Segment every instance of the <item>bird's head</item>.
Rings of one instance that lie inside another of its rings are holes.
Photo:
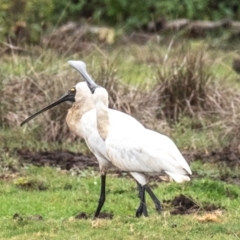
[[[86,70],[86,64],[82,61],[68,61],[68,63],[78,71],[82,76],[86,82],[89,88],[92,93],[93,95],[95,91],[95,90],[101,86],[97,85],[91,77]]]

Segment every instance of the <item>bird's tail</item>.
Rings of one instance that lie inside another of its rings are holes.
[[[186,181],[190,181],[191,180],[189,176],[185,175],[172,173],[167,171],[165,171],[169,176],[173,178],[173,180],[177,182],[177,183],[181,183]]]

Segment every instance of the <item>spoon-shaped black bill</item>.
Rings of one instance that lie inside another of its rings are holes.
[[[56,101],[47,106],[34,114],[29,117],[20,124],[20,126],[22,126],[41,113],[42,113],[61,103],[67,101],[69,101],[74,102],[75,100],[75,96],[76,92],[75,88],[72,88],[72,89],[61,97]]]
[[[78,71],[86,81],[88,86],[93,94],[94,92],[97,87],[99,87],[94,81],[91,77],[86,70],[86,64],[84,62],[80,61],[74,61],[72,60],[67,62]]]

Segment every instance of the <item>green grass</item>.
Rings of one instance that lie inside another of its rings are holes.
[[[52,141],[51,142],[47,141],[41,140],[41,132],[35,131],[34,126],[28,127],[20,127],[18,126],[12,129],[7,128],[5,129],[0,129],[1,149],[4,149],[3,155],[7,153],[13,155],[17,150],[26,149],[37,152],[38,151],[55,151],[68,150],[74,152],[80,152],[84,154],[89,154],[90,152],[85,143],[85,142],[80,139],[73,142],[67,141],[61,143]]]
[[[180,184],[165,182],[158,184],[154,191],[161,200],[169,200],[180,194],[184,194],[195,200],[200,206],[209,203],[222,207],[223,215],[219,217],[220,222],[199,222],[195,216],[202,214],[178,215],[170,215],[170,207],[164,203],[165,208],[161,215],[156,214],[152,201],[147,197],[149,212],[149,218],[135,218],[135,210],[139,202],[134,181],[128,177],[117,178],[109,174],[107,180],[107,198],[102,211],[114,213],[113,220],[105,219],[93,220],[90,216],[87,220],[74,218],[80,211],[92,216],[95,210],[99,196],[100,180],[98,173],[89,170],[77,176],[70,172],[62,171],[56,168],[26,166],[21,169],[21,176],[11,180],[0,180],[0,224],[1,228],[0,239],[95,239],[175,239],[207,239],[206,236],[211,236],[211,239],[235,239],[240,236],[239,227],[239,217],[240,211],[239,200],[240,192],[239,187],[209,178],[195,179],[191,183]],[[34,219],[35,214],[42,216],[43,220]],[[13,217],[16,213],[20,215],[21,219]],[[39,185],[46,187],[42,190],[37,189]]]
[[[180,149],[203,150],[210,149],[219,149],[223,146],[228,145],[231,140],[229,137],[223,134],[222,123],[220,120],[216,121],[215,119],[209,119],[200,121],[197,117],[190,118],[190,117],[183,116],[182,118],[172,126],[172,132],[171,136],[174,141]]]

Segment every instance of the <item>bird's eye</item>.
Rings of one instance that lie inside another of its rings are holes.
[[[76,92],[76,88],[74,87],[72,87],[69,91],[69,93],[73,94],[74,93]]]

